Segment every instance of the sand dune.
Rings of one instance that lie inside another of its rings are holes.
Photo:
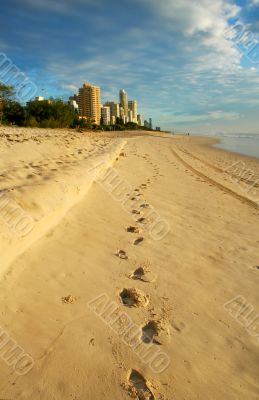
[[[29,129],[8,130],[4,128],[2,135],[4,144],[2,143],[1,171],[0,224],[0,244],[3,254],[0,273],[3,273],[10,263],[18,255],[57,224],[72,207],[83,198],[90,188],[94,179],[90,172],[94,168],[96,177],[113,164],[126,142],[122,139],[113,140],[84,136],[68,132],[36,130],[31,134]]]

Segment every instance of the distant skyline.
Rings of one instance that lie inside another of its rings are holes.
[[[1,28],[0,43],[0,51],[6,54],[39,88],[38,95],[69,98],[85,81],[100,86],[102,91],[102,102],[119,100],[119,89],[125,89],[131,99],[137,99],[140,106],[140,113],[146,117],[152,116],[155,125],[170,130],[209,134],[218,132],[249,133],[259,133],[258,115],[259,111],[259,64],[254,62],[259,58],[259,46],[254,50],[258,53],[248,57],[244,53],[244,47],[238,48],[230,37],[232,28],[237,22],[242,24],[249,37],[256,43],[259,37],[259,0],[236,1],[210,0],[164,0],[160,3],[156,0],[79,0],[10,0],[1,4],[0,24]]]

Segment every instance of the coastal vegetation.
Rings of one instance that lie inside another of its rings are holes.
[[[0,84],[0,123],[6,125],[14,125],[24,127],[55,128],[67,128],[95,130],[104,130],[108,131],[119,130],[128,130],[147,129],[147,128],[138,126],[136,123],[130,122],[124,124],[122,118],[117,118],[115,125],[104,125],[102,119],[100,125],[96,125],[91,119],[82,119],[78,114],[70,105],[65,103],[62,99],[51,99],[39,101],[34,100],[27,102],[24,106],[15,100],[15,93],[13,87]]]

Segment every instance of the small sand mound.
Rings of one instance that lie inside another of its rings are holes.
[[[76,297],[75,297],[71,295],[67,295],[69,296],[62,297],[62,302],[66,304],[75,304],[77,300]]]

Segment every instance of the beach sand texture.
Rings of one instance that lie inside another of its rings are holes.
[[[137,135],[129,132],[110,135],[34,129],[0,128],[0,165],[1,169],[0,224],[1,268],[0,274],[1,332],[5,331],[33,360],[32,367],[24,374],[5,360],[0,333],[0,398],[30,400],[98,399],[213,400],[257,400],[259,396],[259,250],[258,222],[259,210],[259,160],[225,152],[210,146],[212,139],[196,137],[171,136],[162,133]],[[7,207],[3,205],[9,201],[10,207],[18,206],[21,213],[34,221],[30,231],[23,231],[17,220],[8,218]]]

